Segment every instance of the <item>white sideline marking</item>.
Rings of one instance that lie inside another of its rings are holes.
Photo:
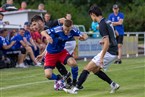
[[[22,84],[7,86],[9,87],[4,87],[0,88],[0,90],[4,90],[8,89],[15,88],[19,87],[32,85],[42,83],[49,82],[51,81],[46,80],[48,81],[42,81],[29,83]]]

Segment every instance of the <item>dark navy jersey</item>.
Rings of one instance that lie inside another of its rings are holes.
[[[51,29],[48,29],[46,30],[48,34],[52,37],[53,41],[53,43],[51,44],[49,43],[47,47],[47,52],[52,54],[61,52],[64,48],[65,46],[65,42],[70,40],[75,36],[82,36],[82,34],[79,30],[74,27],[73,26],[69,34],[70,35],[65,35],[63,29],[63,27],[62,26],[58,26]]]
[[[118,50],[117,46],[117,42],[115,37],[115,33],[113,28],[110,23],[111,22],[106,21],[104,17],[100,22],[99,25],[99,30],[100,34],[103,38],[107,36],[109,37],[109,41],[110,45],[109,46],[108,51],[110,54],[117,55],[117,50]]]

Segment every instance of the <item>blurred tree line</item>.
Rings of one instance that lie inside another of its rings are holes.
[[[95,4],[97,4],[102,10],[105,18],[107,18],[110,13],[112,13],[112,5],[114,4],[118,4],[120,7],[120,11],[124,13],[125,17],[124,22],[125,31],[134,31],[132,32],[139,31],[145,31],[145,0],[14,0],[14,5],[18,8],[20,7],[20,3],[23,1],[26,1],[28,4],[28,8],[31,9],[37,9],[37,7],[39,3],[44,3],[45,5],[45,9],[52,14],[52,19],[61,18],[59,17],[64,17],[66,13],[70,13],[72,14],[72,18],[74,22],[74,24],[80,24],[85,25],[86,28],[89,29],[92,21],[89,16],[88,13],[88,12],[90,5]],[[6,0],[2,0],[1,3],[1,5],[5,3]]]

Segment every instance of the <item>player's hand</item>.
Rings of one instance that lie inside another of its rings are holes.
[[[43,57],[43,55],[38,55],[35,60],[41,62]]]
[[[52,44],[53,43],[53,39],[52,38],[48,36],[48,37],[45,38],[49,41],[48,42]]]
[[[57,20],[60,22],[58,23],[63,24],[66,19],[65,18],[61,18]]]

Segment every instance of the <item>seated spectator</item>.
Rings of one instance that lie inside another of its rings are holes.
[[[26,50],[26,56],[28,54],[34,63],[35,66],[37,66],[41,67],[41,63],[37,62],[35,59],[35,57],[31,47],[24,42],[23,37],[24,39],[25,29],[23,28],[22,27],[19,31],[19,33],[11,39],[11,42],[16,41],[15,45],[14,43],[13,49],[20,48],[25,48]],[[19,66],[18,65],[18,67],[19,67]]]
[[[44,11],[45,9],[45,7],[43,3],[40,3],[38,6],[38,10],[40,11]]]
[[[38,31],[34,31],[30,33],[32,34],[31,35],[37,47],[39,48],[40,54],[45,50],[46,46],[46,45],[43,40],[43,38],[39,32]]]
[[[21,1],[21,8],[18,10],[26,10],[27,8],[27,4],[24,0],[22,3]]]
[[[13,5],[13,0],[6,0],[6,4],[3,5],[2,8],[3,11],[14,11],[18,9]]]
[[[5,62],[5,57],[1,49],[0,52],[0,69],[6,68],[7,66],[7,64]],[[1,43],[1,39],[0,41]]]
[[[18,55],[17,59],[18,57],[18,63],[19,67],[26,68],[24,65],[23,61],[24,61],[25,56],[26,52],[25,48],[19,48],[13,49],[11,48],[15,45],[16,41],[12,41],[10,44],[7,38],[6,37],[8,36],[8,32],[7,29],[2,29],[0,32],[0,37],[2,41],[1,45],[1,49],[6,56],[8,56],[12,55],[12,57],[15,57],[16,53]]]
[[[37,46],[36,47],[35,43],[32,38],[31,35],[30,30],[31,32],[30,27],[30,23],[29,22],[25,22],[24,25],[25,32],[24,36],[24,40],[27,44],[28,45],[31,47],[34,53],[35,57],[39,55],[39,50]]]

